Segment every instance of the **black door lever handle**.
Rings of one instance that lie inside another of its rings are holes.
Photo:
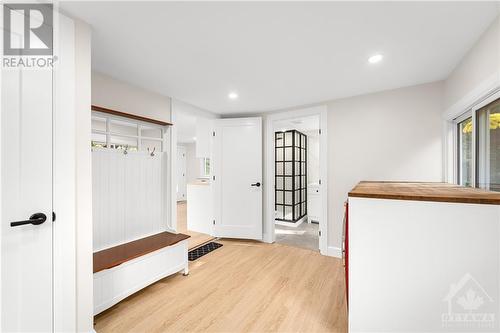
[[[46,215],[42,213],[36,213],[32,215],[31,215],[29,219],[29,220],[20,221],[12,222],[10,223],[11,227],[19,226],[24,225],[30,224],[35,225],[39,225],[45,222],[46,220]]]
[[[260,182],[256,182],[258,183],[251,184],[251,186],[260,187],[261,185],[261,183]]]

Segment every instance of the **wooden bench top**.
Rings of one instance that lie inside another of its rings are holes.
[[[488,204],[500,205],[500,193],[474,188],[445,183],[415,182],[402,182],[362,181],[349,192],[349,197],[357,197],[400,200],[427,201],[459,203]]]
[[[93,253],[93,271],[94,273],[117,266],[123,263],[160,249],[166,247],[173,245],[190,237],[190,236],[181,233],[177,234],[166,232],[157,234],[120,245],[97,252]]]

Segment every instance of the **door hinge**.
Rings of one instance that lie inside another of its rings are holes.
[[[318,235],[319,233],[319,237],[321,237],[322,233],[321,235],[321,230],[319,230]]]
[[[215,219],[214,221],[213,219],[213,225],[217,224],[216,223]]]
[[[213,179],[214,182],[216,180],[216,176],[214,174]]]
[[[320,128],[319,130],[319,135],[323,134],[322,133],[322,130]]]
[[[55,212],[52,212],[52,220],[54,223],[56,219],[56,215]]]
[[[215,137],[216,136],[216,132],[214,130],[213,132],[213,136]]]
[[[320,178],[319,183],[320,186],[322,182]]]

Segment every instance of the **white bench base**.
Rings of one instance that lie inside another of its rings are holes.
[[[175,244],[126,262],[113,268],[94,273],[94,316],[116,304],[130,295],[167,276],[183,271],[184,275],[188,275],[188,241],[184,240]]]

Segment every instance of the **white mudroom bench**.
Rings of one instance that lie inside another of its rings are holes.
[[[154,235],[129,242],[100,251],[94,253],[93,258],[94,286],[94,315],[104,311],[127,297],[153,283],[163,278],[181,271],[186,275],[188,274],[188,235],[162,232]]]

